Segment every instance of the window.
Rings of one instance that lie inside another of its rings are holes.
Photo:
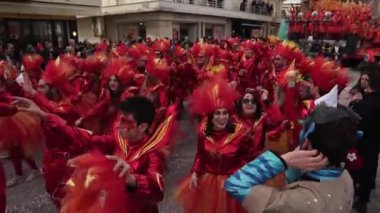
[[[37,22],[33,22],[33,30],[34,34],[38,39],[39,40],[51,40],[52,32],[51,26],[49,22],[45,21],[35,21]]]

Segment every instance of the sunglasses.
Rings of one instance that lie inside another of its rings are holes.
[[[255,100],[253,99],[244,99],[243,98],[242,103],[247,104],[256,104]]]

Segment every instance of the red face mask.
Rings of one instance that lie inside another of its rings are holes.
[[[133,116],[127,115],[120,115],[118,120],[119,120],[117,124],[117,127],[120,129],[127,131],[129,130],[137,127],[137,122],[131,117]]]

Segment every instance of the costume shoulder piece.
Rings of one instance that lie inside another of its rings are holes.
[[[168,116],[157,128],[153,135],[148,140],[141,148],[139,148],[141,149],[131,156],[128,156],[127,150],[128,144],[127,140],[122,139],[118,133],[116,135],[116,140],[117,144],[122,151],[126,154],[126,157],[132,161],[136,161],[138,159],[143,155],[154,150],[169,146],[172,138],[171,137],[173,134],[176,124],[176,116],[179,114],[176,112]]]

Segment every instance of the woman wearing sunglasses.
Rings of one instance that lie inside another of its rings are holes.
[[[268,94],[266,90],[257,90],[248,88],[242,98],[236,102],[236,114],[233,119],[243,123],[251,129],[251,134],[253,142],[253,148],[255,155],[253,158],[259,154],[263,150],[264,146],[264,124],[266,115],[262,111],[262,102],[259,100],[266,100],[267,94]],[[261,94],[261,99],[259,98]]]

